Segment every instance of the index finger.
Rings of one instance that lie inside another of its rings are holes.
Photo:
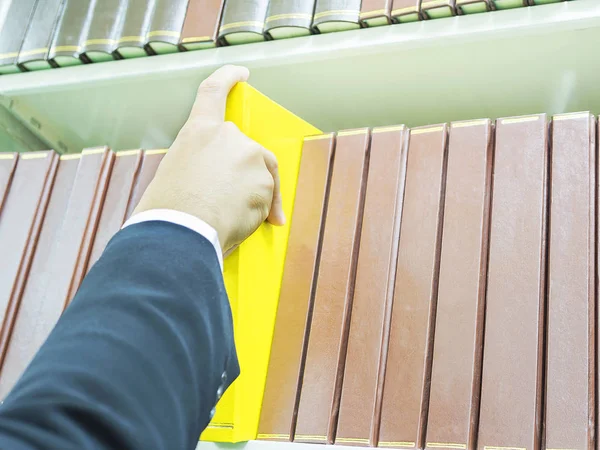
[[[267,221],[274,225],[284,225],[286,222],[285,214],[283,210],[282,198],[280,184],[281,186],[280,179],[277,158],[273,153],[263,148],[263,156],[267,168],[273,178],[274,184],[273,195],[270,212],[267,218]]]
[[[200,84],[195,101],[190,114],[190,118],[201,118],[213,121],[220,122],[224,121],[227,97],[232,88],[239,82],[243,82],[248,79],[249,73],[248,69],[244,67],[231,65],[227,65],[218,69]]]

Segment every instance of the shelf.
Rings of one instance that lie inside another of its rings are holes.
[[[545,112],[552,113],[580,110],[600,111],[600,59],[596,58],[600,36],[600,3],[596,0],[576,0],[567,2],[473,15],[269,42],[4,76],[0,77],[0,91],[4,105],[41,139],[63,151],[78,151],[84,147],[107,144],[115,149],[168,147],[189,112],[197,85],[214,69],[226,63],[243,64],[251,69],[250,83],[295,113],[322,129],[329,131],[362,126],[376,126],[403,123],[413,126],[452,120]]]

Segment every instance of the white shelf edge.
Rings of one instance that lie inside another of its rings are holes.
[[[392,46],[401,46],[406,49],[441,44],[447,45],[454,40],[501,39],[509,33],[511,37],[520,36],[524,37],[575,28],[584,29],[600,26],[600,3],[596,0],[574,0],[566,2],[419,22],[282,40],[149,57],[10,75],[0,76],[0,95],[10,96],[50,92],[69,89],[71,84],[97,86],[105,82],[111,83],[132,78],[171,76],[173,72],[215,68],[225,64],[242,64],[250,68],[274,66],[287,63],[292,59],[298,62],[315,62],[326,58],[357,55],[367,52],[381,52]]]

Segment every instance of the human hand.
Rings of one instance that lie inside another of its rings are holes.
[[[244,135],[233,123],[224,121],[227,96],[234,85],[238,82],[246,81],[249,75],[248,69],[236,66],[223,66],[201,83],[190,115],[159,167],[154,178],[143,195],[133,214],[153,209],[172,209],[196,216],[213,227],[217,232],[222,249],[225,252],[246,239],[266,220],[275,225],[283,225],[285,221],[280,190],[278,167],[275,155]]]

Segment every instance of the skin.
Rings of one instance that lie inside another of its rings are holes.
[[[180,211],[197,217],[212,226],[217,232],[222,250],[226,253],[247,238],[266,220],[275,225],[283,225],[286,219],[282,207],[277,159],[275,155],[244,135],[233,123],[224,121],[227,96],[235,83],[246,81],[249,75],[248,69],[237,66],[223,66],[201,83],[190,115],[161,163],[153,180],[148,187],[134,213],[155,209],[168,209]]]

